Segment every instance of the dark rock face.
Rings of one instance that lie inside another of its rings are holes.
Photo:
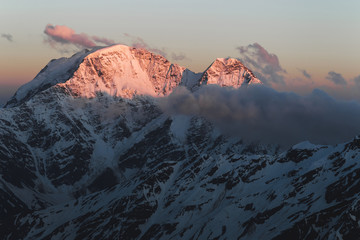
[[[1,199],[1,234],[7,238],[50,239],[168,239],[176,238],[193,239],[215,238],[222,239],[314,239],[343,237],[349,239],[356,239],[360,230],[358,223],[360,216],[358,206],[360,158],[356,140],[337,147],[319,146],[304,149],[292,148],[280,155],[275,148],[243,144],[240,140],[223,136],[206,119],[193,117],[170,117],[163,115],[152,99],[141,97],[130,100],[102,97],[91,100],[67,100],[67,95],[60,89],[51,91],[53,98],[42,110],[37,103],[46,97],[47,92],[39,94],[32,102],[3,112],[0,141]],[[110,114],[103,109],[114,109],[122,111]]]

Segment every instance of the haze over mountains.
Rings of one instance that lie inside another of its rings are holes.
[[[358,178],[360,141],[356,136],[359,132],[360,108],[356,102],[339,102],[318,89],[310,95],[302,97],[292,93],[281,93],[264,86],[249,69],[236,59],[217,59],[202,73],[195,73],[148,51],[119,45],[85,50],[71,57],[53,60],[30,82],[21,87],[0,111],[0,210],[0,233],[7,239],[225,239],[259,239],[354,238],[359,236],[360,209],[358,205],[360,183]],[[318,144],[340,144],[336,145],[315,145],[305,140]]]

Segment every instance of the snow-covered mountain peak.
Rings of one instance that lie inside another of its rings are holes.
[[[73,76],[65,83],[59,85],[67,88],[76,96],[91,98],[96,96],[97,92],[106,93],[112,96],[131,98],[134,94],[156,96],[163,96],[168,94],[172,89],[180,84],[182,78],[182,74],[185,68],[179,66],[171,63],[163,57],[149,52],[143,49],[137,49],[122,45],[116,45],[101,49],[86,56]]]
[[[91,98],[95,97],[100,93],[118,97],[131,98],[135,95],[147,95],[155,97],[167,96],[173,89],[180,85],[184,86],[191,90],[196,90],[198,86],[206,84],[217,84],[221,86],[231,86],[236,88],[244,84],[261,83],[248,68],[245,67],[239,60],[230,58],[217,58],[204,73],[197,74],[183,67],[168,61],[165,57],[154,54],[144,49],[135,48],[123,45],[114,45],[107,47],[97,47],[90,50],[84,50],[76,54],[69,58],[62,58],[50,61],[44,69],[30,82],[21,87],[4,107],[11,107],[18,106],[27,101],[40,92],[55,86],[65,89],[69,93],[76,97],[80,97]]]
[[[138,49],[122,45],[114,45],[106,48],[97,47],[90,50],[84,50],[76,54],[69,58],[62,58],[55,60],[51,60],[39,73],[33,80],[19,88],[15,94],[4,107],[11,107],[18,106],[22,103],[32,98],[36,94],[56,85],[67,88],[72,93],[76,96],[87,97],[94,97],[99,92],[106,93],[114,96],[127,97],[131,97],[135,94],[141,94],[155,96],[162,96],[168,94],[172,89],[180,84],[185,68],[171,63],[165,58],[159,55],[154,54],[144,49]]]
[[[63,58],[55,59],[51,60],[36,76],[33,80],[25,84],[19,88],[15,94],[7,103],[4,107],[10,107],[17,106],[24,102],[28,100],[38,93],[50,87],[63,82],[67,81],[72,75],[84,58],[86,56],[94,51],[98,50],[100,48],[95,48],[92,50],[84,50],[75,54],[69,58],[61,57]]]
[[[253,84],[259,84],[262,82],[256,78],[254,74],[238,60],[233,58],[217,58],[204,73],[200,83],[205,84],[216,84],[222,86],[229,86],[237,88],[242,85]]]

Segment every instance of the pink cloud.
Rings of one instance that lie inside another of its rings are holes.
[[[90,48],[95,47],[97,44],[112,45],[117,43],[115,41],[107,38],[96,36],[90,36],[84,33],[77,33],[72,29],[64,25],[56,25],[48,24],[45,28],[44,32],[48,38],[44,41],[52,47],[63,53],[67,53],[76,51],[82,48]],[[159,55],[166,57],[170,56],[171,60],[180,61],[188,58],[183,54],[177,54],[173,52],[168,52],[163,48],[157,48],[151,46],[140,37],[130,35],[126,33],[123,35],[130,40],[130,45],[136,48],[142,48]]]
[[[113,40],[101,37],[95,36],[90,37],[90,36],[84,33],[77,33],[72,29],[64,25],[55,25],[48,24],[45,28],[44,32],[48,38],[46,42],[50,44],[52,47],[56,48],[57,44],[68,45],[72,45],[78,48],[88,48],[95,47],[99,43],[109,45],[116,44]]]
[[[255,49],[255,51],[257,51],[258,60],[263,63],[271,66],[275,69],[281,71],[283,70],[281,66],[280,65],[278,58],[275,54],[272,54],[270,53],[259,44],[258,43],[254,43],[251,47]]]
[[[93,36],[92,38],[95,42],[102,43],[106,45],[111,45],[116,44],[115,41],[114,41],[110,39],[105,38],[96,36]]]
[[[44,32],[50,39],[56,42],[64,44],[73,44],[79,47],[92,47],[96,46],[96,45],[87,34],[83,33],[78,34],[72,29],[66,26],[62,25],[63,26],[59,25],[54,26],[50,24],[48,24],[45,29]]]

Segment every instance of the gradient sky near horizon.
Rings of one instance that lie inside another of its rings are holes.
[[[82,33],[112,40],[116,42],[130,45],[139,40],[149,48],[160,50],[168,55],[170,60],[197,72],[204,71],[216,57],[228,57],[243,58],[239,49],[246,49],[256,43],[263,48],[270,57],[276,56],[282,71],[278,73],[285,79],[283,84],[273,84],[274,88],[281,91],[294,91],[302,94],[310,92],[315,88],[321,88],[333,96],[345,99],[359,99],[360,83],[360,25],[360,0],[339,1],[335,0],[272,0],[255,0],[249,1],[235,0],[213,1],[196,0],[168,1],[163,0],[145,1],[141,0],[125,1],[106,0],[102,1],[83,0],[73,1],[13,0],[15,1],[0,0],[0,104],[10,97],[20,85],[30,81],[51,59],[70,56],[80,48],[67,44],[56,48],[50,44],[44,31],[47,24],[65,26],[72,29],[78,34]]]

